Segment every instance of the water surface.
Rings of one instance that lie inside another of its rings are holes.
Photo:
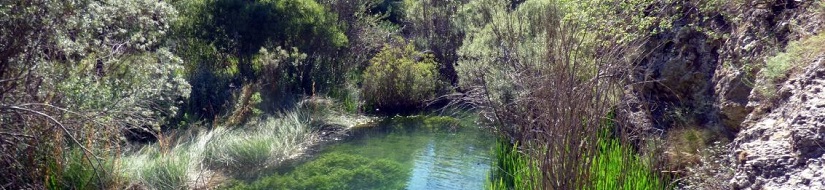
[[[353,129],[350,134],[343,139],[322,147],[314,157],[286,171],[281,171],[269,177],[269,179],[258,180],[258,185],[249,187],[296,189],[444,189],[483,189],[491,168],[491,150],[495,141],[494,136],[470,123],[444,117],[396,117],[379,123],[375,126]]]

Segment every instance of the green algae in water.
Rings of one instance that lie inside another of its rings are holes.
[[[237,190],[248,189],[314,189],[321,190],[344,189],[403,189],[405,186],[404,180],[410,177],[408,172],[402,168],[400,163],[384,159],[377,159],[349,154],[332,153],[326,154],[317,159],[300,166],[293,171],[284,175],[273,175],[254,182],[250,184],[237,184],[229,189]]]
[[[479,128],[471,121],[442,116],[412,116],[408,117],[394,117],[380,122],[375,126],[354,129],[344,140],[325,146],[320,149],[316,158],[286,171],[282,171],[246,184],[238,184],[232,189],[483,189],[491,170],[491,150],[495,141],[495,136]],[[333,160],[351,160],[349,161],[331,161]]]

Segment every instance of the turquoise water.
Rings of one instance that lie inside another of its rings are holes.
[[[492,158],[491,151],[495,141],[494,136],[476,126],[460,125],[454,119],[442,117],[403,117],[384,121],[376,126],[355,129],[344,139],[323,147],[315,157],[288,171],[284,171],[253,183],[247,189],[273,188],[280,189],[483,189],[490,174]]]

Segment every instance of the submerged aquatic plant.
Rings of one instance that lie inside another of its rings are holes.
[[[377,159],[348,154],[332,153],[334,154],[327,154],[306,164],[300,166],[291,172],[281,175],[273,175],[254,182],[250,184],[238,183],[228,189],[238,190],[249,189],[310,189],[321,190],[344,189],[404,189],[406,180],[410,174],[402,167],[400,163],[384,159]]]

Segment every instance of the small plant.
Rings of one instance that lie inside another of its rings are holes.
[[[189,146],[184,145],[180,145],[165,153],[161,152],[155,147],[146,147],[136,156],[125,157],[122,161],[127,177],[148,189],[187,189],[189,179],[187,174],[196,159],[192,159],[191,154],[187,150]]]
[[[825,47],[820,45],[825,42],[825,33],[805,39],[789,43],[784,52],[781,52],[772,57],[768,58],[764,67],[759,73],[764,79],[763,84],[756,87],[759,93],[771,99],[775,94],[777,85],[785,80],[789,75],[791,73],[799,69],[800,66],[806,65],[806,62],[814,61],[817,55],[819,55],[825,51]]]
[[[735,171],[731,156],[728,152],[731,145],[719,142],[715,142],[704,150],[698,164],[690,166],[686,169],[686,175],[682,178],[681,178],[679,186],[683,189],[727,189],[724,187],[728,187],[729,180],[732,178]]]
[[[237,176],[246,177],[254,177],[258,172],[275,164],[284,159],[293,155],[298,149],[303,141],[308,138],[309,132],[305,123],[299,118],[298,113],[290,112],[278,118],[269,118],[259,123],[255,126],[227,131],[220,130],[212,131],[215,133],[209,143],[205,145],[204,156],[204,162],[208,167],[221,170]]]
[[[221,142],[208,144],[205,152],[205,161],[210,167],[217,168],[234,168],[244,172],[261,168],[271,159],[272,143],[263,135],[246,136],[245,138],[238,138],[244,135],[236,135],[222,135],[221,137],[214,139],[214,142]]]

